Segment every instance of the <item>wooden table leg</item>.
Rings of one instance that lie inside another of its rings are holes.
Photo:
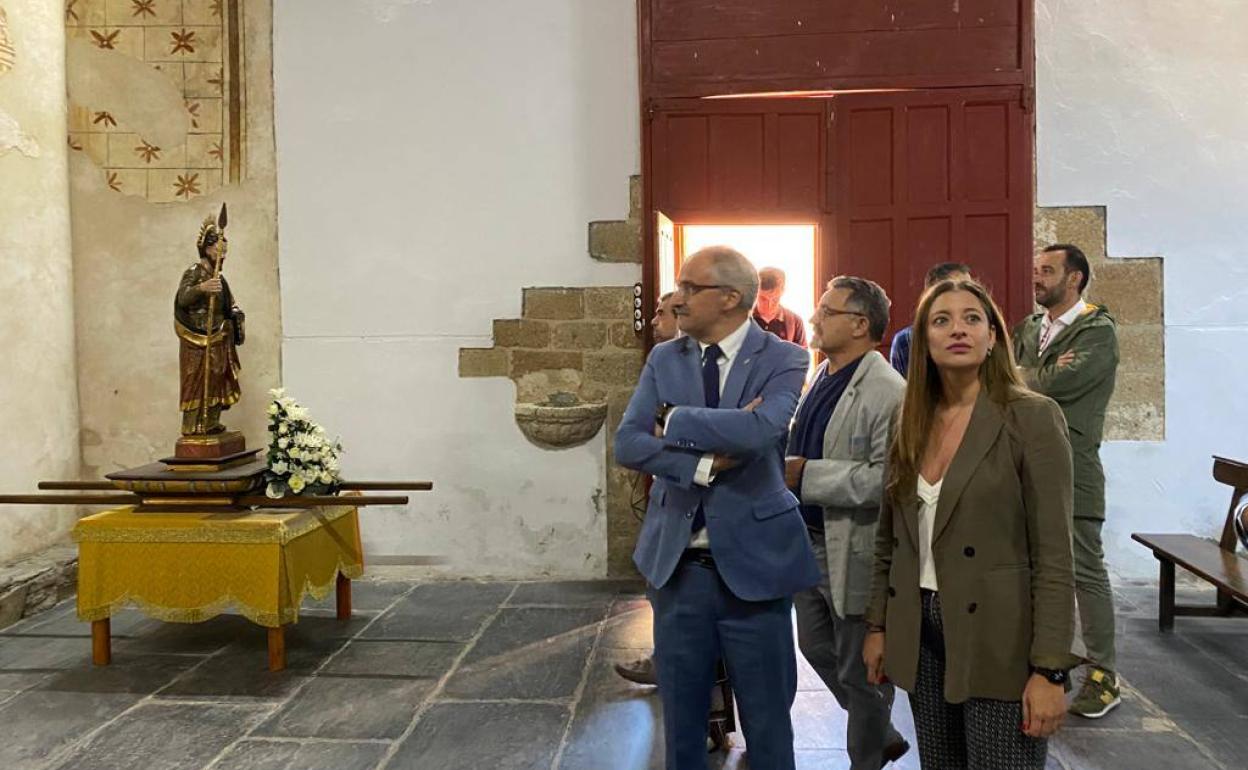
[[[284,670],[286,666],[285,626],[280,626],[275,628],[267,628],[268,642],[268,656],[269,670],[274,672]]]
[[[1175,562],[1159,558],[1160,565],[1159,586],[1159,631],[1168,632],[1173,630],[1175,614]]]
[[[94,665],[101,666],[109,665],[111,661],[111,622],[109,617],[99,620],[93,621],[91,625],[92,635],[92,661]]]
[[[336,616],[338,620],[349,620],[352,615],[352,603],[351,580],[341,573],[337,575],[336,592],[336,600],[337,614]]]

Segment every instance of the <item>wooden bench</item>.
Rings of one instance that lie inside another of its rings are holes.
[[[1159,596],[1159,627],[1162,632],[1173,630],[1175,615],[1225,617],[1248,612],[1248,559],[1236,553],[1237,536],[1235,522],[1248,506],[1248,464],[1214,456],[1213,479],[1231,487],[1233,491],[1225,525],[1219,542],[1189,534],[1156,534],[1132,533],[1132,539],[1151,549],[1160,563]],[[1217,599],[1214,605],[1175,605],[1175,569],[1177,565],[1217,587]]]

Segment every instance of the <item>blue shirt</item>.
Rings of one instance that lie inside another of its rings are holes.
[[[890,362],[893,367],[904,379],[907,375],[912,331],[911,325],[897,332],[892,341],[890,352]]]
[[[809,459],[822,459],[824,436],[832,414],[862,361],[861,357],[832,373],[822,375],[812,386],[796,415],[789,442],[787,454],[791,456],[800,456]],[[820,505],[801,505],[801,513],[809,529],[820,532],[824,530],[823,511]]]

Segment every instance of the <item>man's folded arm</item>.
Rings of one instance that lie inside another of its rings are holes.
[[[806,374],[808,359],[802,351],[794,349],[769,377],[758,396],[763,400],[754,410],[693,407],[679,407],[671,414],[662,440],[667,446],[702,453],[722,454],[739,459],[749,458],[771,450],[788,430]]]
[[[683,488],[691,488],[702,452],[667,446],[664,441],[654,435],[655,415],[658,404],[654,370],[648,360],[637,388],[634,392],[616,434],[614,446],[615,459],[620,465],[658,477]]]

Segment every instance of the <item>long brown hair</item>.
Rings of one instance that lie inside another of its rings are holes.
[[[914,494],[920,465],[933,424],[935,408],[943,393],[943,387],[939,372],[930,355],[926,329],[936,297],[952,291],[967,291],[978,298],[995,334],[995,342],[979,371],[979,380],[988,397],[1002,405],[1026,393],[1026,388],[1017,371],[1009,334],[1001,311],[985,287],[973,280],[944,280],[928,288],[920,298],[913,323],[905,396],[895,426],[889,453],[889,470],[885,489],[895,502]]]

